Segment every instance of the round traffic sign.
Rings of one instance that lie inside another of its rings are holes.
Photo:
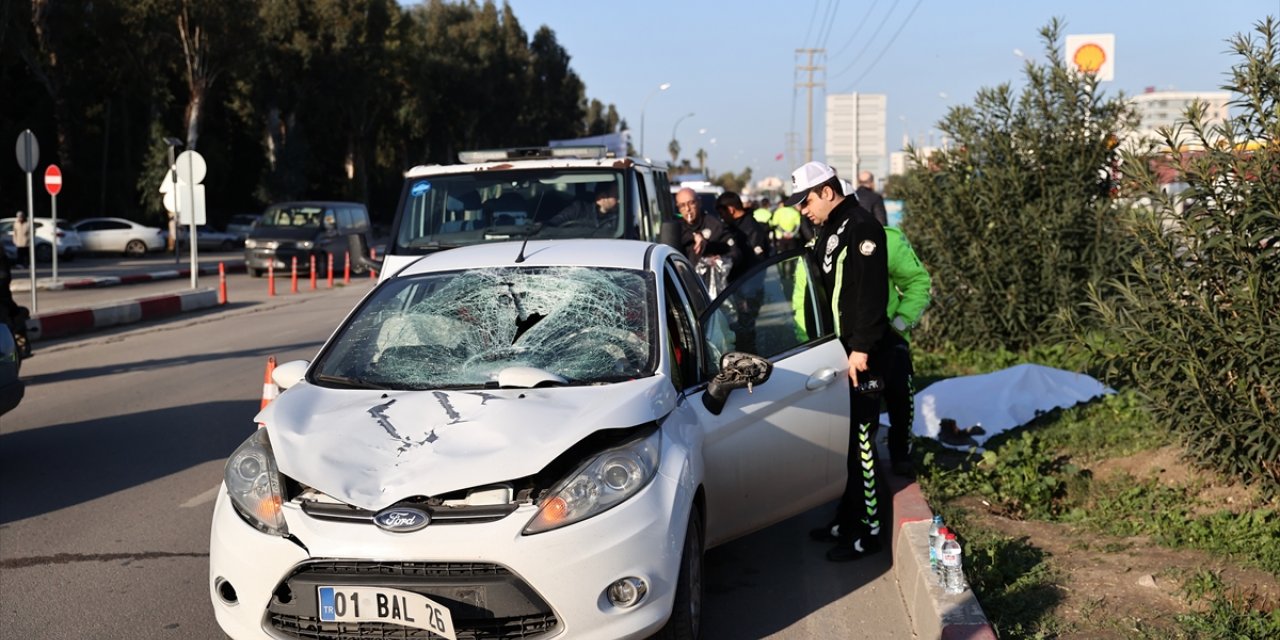
[[[183,152],[175,159],[175,168],[180,182],[189,185],[200,184],[206,174],[206,164],[202,156],[197,152],[193,150],[188,150]]]
[[[29,130],[24,130],[18,137],[16,145],[16,154],[18,163],[22,171],[28,173],[33,172],[38,164],[39,158],[39,144],[34,134]]]
[[[44,181],[47,192],[52,196],[56,196],[60,192],[62,185],[62,173],[57,165],[49,165],[45,171]]]

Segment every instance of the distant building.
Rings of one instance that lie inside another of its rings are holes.
[[[1138,116],[1139,122],[1135,130],[1126,136],[1126,140],[1132,142],[1142,139],[1160,140],[1158,130],[1162,128],[1175,128],[1178,123],[1186,121],[1185,114],[1188,107],[1197,99],[1206,106],[1206,122],[1211,125],[1225,123],[1229,116],[1228,107],[1231,93],[1223,91],[1198,92],[1190,91],[1158,91],[1152,86],[1143,93],[1129,99]],[[1189,132],[1183,131],[1184,142],[1189,142]]]
[[[829,94],[826,99],[826,114],[825,137],[826,162],[843,178],[855,180],[857,173],[864,170],[871,171],[880,182],[889,172],[889,160],[886,141],[887,131],[886,122],[887,96],[883,94],[853,94]]]
[[[904,151],[898,151],[890,154],[890,158],[889,169],[887,175],[903,175],[914,166],[913,160],[908,152]],[[946,150],[946,147],[923,146],[916,148],[916,152],[920,154],[923,158],[928,158],[934,153]]]

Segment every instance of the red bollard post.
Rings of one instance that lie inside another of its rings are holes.
[[[291,260],[291,293],[295,294],[299,292],[297,270],[297,257],[293,256]]]
[[[350,284],[350,255],[349,251],[344,253],[344,269],[343,284]]]
[[[334,286],[333,263],[333,257],[331,253],[327,255],[327,288],[332,289]]]
[[[219,261],[219,305],[226,305],[228,300],[227,293],[227,286],[226,281],[225,264]]]
[[[267,271],[268,285],[268,293],[269,297],[274,297],[276,294],[276,289],[274,275],[274,261],[268,265]]]
[[[371,267],[369,269],[370,279],[376,281],[378,277],[377,271]],[[376,249],[370,248],[370,258],[376,261]]]
[[[313,253],[310,257],[310,290],[317,290],[316,256]]]

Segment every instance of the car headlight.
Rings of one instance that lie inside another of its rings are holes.
[[[646,486],[656,475],[660,460],[661,430],[656,428],[653,433],[599,453],[555,486],[541,502],[539,510],[524,529],[524,534],[535,534],[551,530],[595,516],[627,500]]]
[[[257,247],[257,241],[253,239],[246,239],[244,242],[244,246],[251,249]]]
[[[282,482],[268,437],[266,429],[260,428],[231,454],[224,471],[224,478],[228,493],[236,510],[245,520],[267,534],[283,536],[288,533],[281,507],[283,500]]]
[[[308,241],[300,241],[296,244],[298,248],[304,250],[308,250],[312,249],[315,245],[314,241]]]

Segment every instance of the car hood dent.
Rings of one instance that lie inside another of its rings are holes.
[[[322,389],[302,381],[269,405],[255,420],[266,424],[281,472],[336,499],[361,508],[378,510],[412,495],[430,496],[531,475],[538,471],[571,446],[600,429],[631,427],[661,418],[674,408],[677,395],[667,379],[660,375],[623,383],[590,387],[456,391],[378,391]]]

